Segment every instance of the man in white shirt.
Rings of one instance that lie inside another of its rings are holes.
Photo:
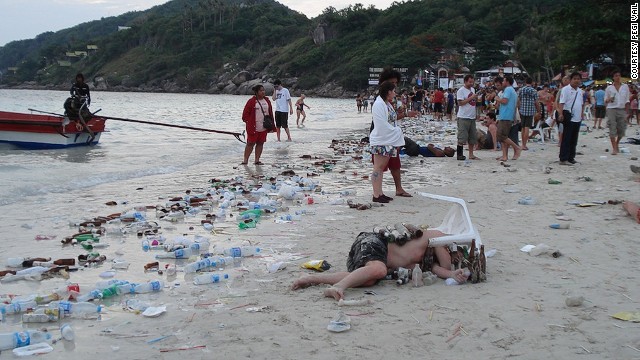
[[[580,72],[573,72],[570,76],[570,81],[569,85],[562,88],[560,95],[558,107],[558,115],[559,119],[564,125],[564,131],[560,146],[560,153],[559,155],[560,165],[573,165],[577,163],[575,159],[577,143],[584,110],[583,91],[578,87],[582,80]],[[571,112],[565,115],[564,110]]]
[[[293,115],[293,107],[288,89],[283,87],[281,82],[279,79],[274,81],[274,89],[273,100],[276,104],[275,119],[277,141],[280,141],[281,127],[285,130],[288,138],[287,141],[292,141],[288,125],[288,115]]]
[[[457,114],[457,137],[458,141],[457,150],[457,160],[466,160],[463,154],[463,146],[468,143],[468,158],[471,160],[480,160],[473,154],[473,150],[477,142],[476,117],[476,104],[478,97],[473,86],[475,78],[471,75],[465,75],[464,80],[464,86],[457,91],[456,98],[459,107]]]
[[[630,91],[628,85],[621,83],[621,73],[619,69],[615,69],[613,72],[613,84],[608,86],[605,91],[605,102],[607,105],[606,113],[608,120],[608,124],[610,136],[610,140],[612,145],[612,155],[617,155],[619,152],[619,143],[622,137],[624,137],[627,128],[626,117],[630,103]]]

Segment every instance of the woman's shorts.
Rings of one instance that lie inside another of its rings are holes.
[[[347,270],[351,272],[366,265],[369,261],[380,261],[387,265],[388,246],[376,233],[368,232],[361,232],[356,238],[350,250],[347,262]]]
[[[397,147],[393,146],[377,145],[370,147],[370,151],[372,155],[380,155],[384,156],[393,157],[397,156],[398,152],[398,151]]]

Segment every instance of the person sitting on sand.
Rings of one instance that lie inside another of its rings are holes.
[[[497,146],[498,142],[494,140],[497,135],[497,129],[496,116],[494,112],[488,112],[485,121],[482,122],[487,128],[487,133],[480,129],[477,129],[477,138],[478,140],[476,146],[476,150],[485,149],[492,149],[496,152],[498,150]]]
[[[339,300],[344,299],[344,291],[349,288],[373,286],[380,280],[385,278],[389,272],[396,270],[400,267],[411,268],[416,264],[426,263],[431,264],[429,244],[429,239],[446,235],[436,230],[425,230],[420,235],[420,231],[414,233],[420,236],[401,245],[394,242],[386,242],[381,235],[371,232],[363,232],[358,235],[351,247],[347,261],[347,272],[317,274],[304,276],[294,281],[291,288],[295,290],[318,284],[332,285],[324,291],[324,295]],[[436,260],[429,270],[442,279],[453,278],[460,283],[466,282],[467,278],[463,269],[451,270],[451,257],[446,247],[431,248],[435,254]]]
[[[624,203],[623,201],[623,207],[628,213],[631,216],[636,220],[636,222],[640,223],[640,205],[637,204],[629,201],[625,201]]]

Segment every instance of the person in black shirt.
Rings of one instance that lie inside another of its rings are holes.
[[[86,97],[87,106],[89,106],[91,101],[90,94],[90,90],[88,85],[84,81],[84,77],[82,73],[78,73],[76,76],[76,82],[72,87],[70,91],[71,96]]]

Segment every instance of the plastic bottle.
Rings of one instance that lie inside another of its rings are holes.
[[[203,238],[193,243],[189,246],[193,252],[197,253],[195,254],[202,253],[207,253],[209,249],[210,245],[209,241],[207,239]]]
[[[411,276],[412,283],[414,287],[419,287],[424,285],[423,278],[422,270],[418,264],[415,264],[415,265],[412,271],[412,278]]]
[[[148,252],[149,251],[151,246],[149,240],[146,239],[142,241],[142,250],[146,252]]]
[[[37,303],[33,300],[26,301],[21,301],[9,304],[0,305],[0,312],[2,315],[9,314],[15,314],[25,312],[29,309],[34,309],[37,307]]]
[[[75,299],[79,302],[86,302],[95,299],[100,299],[102,296],[102,291],[98,289],[94,289],[94,290],[88,292],[88,293],[81,295],[80,295]]]
[[[23,323],[38,323],[55,322],[59,320],[64,317],[64,313],[58,308],[46,308],[42,307],[35,310],[31,313],[23,314],[22,319]]]
[[[16,275],[32,275],[41,274],[51,269],[47,267],[38,266],[34,266],[34,267],[29,268],[17,271],[16,270]]]
[[[71,325],[67,323],[64,323],[60,328],[61,335],[64,340],[69,341],[74,341],[75,339],[75,332]]]
[[[129,282],[124,280],[112,279],[110,280],[106,280],[100,281],[96,283],[96,289],[101,290],[105,289],[113,285],[119,285],[128,284]]]
[[[66,316],[70,314],[78,316],[89,315],[95,315],[100,314],[102,310],[102,306],[98,305],[88,302],[78,302],[61,301],[57,302],[53,302],[49,304],[49,307],[53,308],[57,307],[61,309]]]
[[[555,224],[550,224],[549,227],[555,229],[568,229],[570,228],[570,224],[569,223],[565,223],[559,224],[561,223],[557,223]]]
[[[177,249],[174,251],[163,254],[156,255],[155,259],[187,259],[193,255],[198,255],[190,248],[186,248],[182,249]]]
[[[301,215],[291,214],[285,214],[287,215],[282,215],[278,217],[279,220],[286,221],[297,221],[302,219]]]
[[[0,334],[0,351],[5,350],[10,350],[16,348],[24,347],[33,344],[47,341],[51,339],[51,334],[45,332],[28,330],[30,331],[26,331]]]
[[[225,249],[223,253],[224,255],[236,258],[237,257],[248,257],[256,255],[260,253],[261,249],[257,247],[249,246],[243,246],[239,247],[235,247],[227,249]]]
[[[130,265],[129,262],[125,261],[116,261],[112,263],[112,269],[120,269],[124,270],[128,269],[129,265]]]
[[[135,293],[141,294],[144,293],[157,292],[161,291],[164,287],[164,282],[160,280],[155,280],[149,282],[136,285],[134,288]]]
[[[341,191],[340,190],[340,195],[343,196],[355,196],[357,193],[357,191],[353,189],[349,189]]]
[[[307,209],[302,209],[304,210],[299,210],[295,211],[295,214],[298,215],[315,215],[316,213],[316,211],[315,210]]]
[[[80,288],[78,284],[72,284],[59,288],[55,290],[50,294],[46,295],[36,295],[34,298],[37,304],[41,305],[42,304],[46,304],[52,301],[61,300],[67,297],[76,296],[79,294]]]
[[[228,274],[201,274],[203,275],[196,276],[194,279],[194,284],[197,285],[201,285],[215,283],[228,280],[229,278]]]
[[[197,271],[202,270],[209,267],[222,267],[232,262],[233,264],[234,258],[230,256],[225,257],[210,257],[188,264],[184,268],[184,273],[193,273]]]

